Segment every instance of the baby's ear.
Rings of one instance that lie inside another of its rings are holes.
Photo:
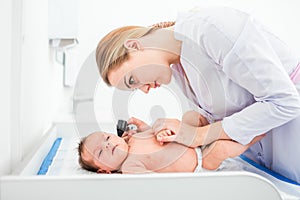
[[[111,174],[111,171],[107,170],[98,169],[97,172],[97,173],[110,174]]]

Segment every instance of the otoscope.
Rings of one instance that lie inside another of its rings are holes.
[[[137,130],[137,129],[136,125],[132,124],[127,124],[127,121],[123,120],[118,120],[117,127],[116,126],[117,130],[117,133],[119,137],[121,137],[125,131],[133,130]]]

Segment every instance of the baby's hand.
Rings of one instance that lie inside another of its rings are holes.
[[[171,136],[172,134],[171,130],[169,130],[165,129],[167,130],[162,130],[156,134],[156,139],[160,144],[161,145],[165,144],[164,143],[162,140],[163,137],[167,136]]]

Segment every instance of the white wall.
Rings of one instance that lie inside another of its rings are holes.
[[[47,23],[48,19],[48,1],[46,0],[39,1],[33,0],[23,1],[22,18],[22,32],[21,63],[20,98],[20,132],[22,138],[21,143],[22,156],[26,155],[30,150],[33,145],[39,141],[44,130],[48,127],[54,113],[57,99],[55,94],[59,93],[60,76],[59,71],[55,66],[52,66],[51,58],[49,57],[48,38],[48,27]],[[40,9],[31,9],[35,7]],[[58,77],[55,76],[56,73]]]
[[[10,58],[11,58],[11,24],[12,18],[11,20],[12,6],[10,0],[2,0],[0,3],[0,22],[1,26],[0,49],[1,60],[0,75],[0,92],[1,90],[0,99],[0,109],[1,113],[0,118],[0,139],[1,143],[0,148],[0,174],[6,174],[10,172],[10,128],[11,121],[10,104],[10,90],[11,62]]]
[[[70,114],[72,106],[72,88],[64,88],[62,84],[62,66],[54,62],[54,51],[48,47],[48,0],[0,0],[0,20],[1,24],[0,51],[1,58],[0,77],[0,89],[1,93],[0,104],[1,115],[0,132],[0,175],[7,174],[21,162],[31,149],[40,139],[53,121],[62,120]],[[78,64],[82,64],[90,53],[95,49],[98,42],[107,32],[117,27],[127,25],[149,25],[157,22],[175,20],[177,11],[204,5],[224,5],[242,9],[253,14],[290,45],[300,55],[299,41],[300,29],[298,27],[300,16],[298,9],[298,0],[264,0],[250,0],[246,1],[234,0],[213,0],[209,1],[203,0],[169,0],[165,1],[157,0],[148,1],[126,0],[111,0],[107,1],[91,0],[79,0],[79,51]],[[112,90],[107,88],[100,84],[102,102],[101,109],[103,113],[101,117],[108,121],[114,120],[111,114],[111,99]],[[131,108],[131,112],[136,113],[134,109],[138,108],[140,113],[149,113],[149,107],[143,112],[139,106]],[[150,115],[140,115],[145,118]],[[149,105],[151,109],[155,105]]]
[[[59,116],[69,114],[71,106],[71,99],[72,89],[63,87],[62,77],[62,66],[54,62],[54,51],[48,47],[48,0],[3,0],[0,5],[1,21],[0,53],[1,57],[0,78],[1,99],[0,108],[1,112],[0,135],[1,144],[0,155],[0,175],[11,173],[17,167],[23,162],[25,157],[39,143],[45,132],[57,118]]]
[[[285,1],[279,0],[250,0],[246,1],[234,0],[187,0],[181,1],[167,0],[163,1],[159,0],[145,1],[127,0],[129,1],[113,0],[104,2],[96,0],[85,1],[81,0],[80,3],[80,47],[82,51],[81,55],[85,57],[89,50],[95,48],[99,40],[106,34],[113,29],[121,26],[130,25],[150,25],[157,22],[166,21],[172,21],[176,19],[177,12],[182,10],[189,9],[197,6],[208,5],[217,5],[228,6],[240,9],[250,13],[271,29],[276,34],[289,44],[292,49],[297,52],[300,58],[300,29],[295,27],[299,25],[300,14],[298,10],[298,0],[289,0]],[[116,117],[112,112],[112,98],[114,91],[108,88],[100,80],[95,97],[95,112],[99,123],[110,122],[116,122]],[[156,105],[155,98],[157,92],[151,92],[151,95],[136,94],[140,101],[134,101],[133,105],[129,105],[128,112],[150,123],[152,120],[150,114],[151,109]],[[176,114],[165,105],[161,106],[167,111],[170,117],[178,118],[178,108]],[[179,106],[175,99],[172,103]]]
[[[20,96],[19,135],[20,139],[19,144],[14,144],[15,146],[19,146],[20,153],[19,154],[21,158],[17,157],[17,161],[25,159],[24,158],[41,139],[43,135],[53,122],[71,113],[72,88],[67,88],[63,86],[63,66],[55,61],[55,51],[49,47],[48,30],[48,0],[27,0],[22,2],[22,35],[21,55],[20,82]]]
[[[120,26],[129,25],[150,25],[154,23],[162,21],[175,20],[178,11],[192,8],[196,6],[207,5],[223,5],[238,8],[253,14],[264,23],[273,29],[281,37],[285,40],[295,49],[299,52],[294,40],[298,36],[300,32],[299,28],[295,30],[295,27],[298,22],[299,16],[300,15],[298,10],[299,6],[298,0],[264,0],[266,1],[254,0],[241,1],[239,0],[186,0],[154,0],[148,1],[126,0],[128,1],[116,0],[104,1],[92,0],[86,1],[80,0],[80,18],[80,41],[82,45],[82,49],[87,50],[96,47],[98,40],[111,30]],[[86,57],[88,51],[82,56]]]

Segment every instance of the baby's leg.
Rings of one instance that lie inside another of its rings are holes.
[[[229,158],[233,158],[238,156],[245,152],[248,148],[261,139],[266,135],[264,134],[254,138],[249,144],[245,145],[243,145],[234,141],[230,140],[219,140],[214,142],[205,148],[202,152],[203,156],[202,161],[202,167],[209,170],[214,170],[218,168],[225,159]]]
[[[221,164],[225,159],[229,158],[231,153],[230,148],[234,149],[239,151],[237,152],[243,152],[245,146],[242,145],[236,142],[234,142],[230,140],[219,140],[217,141],[216,141],[204,148],[202,152],[203,155],[202,160],[202,167],[209,170],[216,170]]]
[[[201,127],[199,126],[204,126],[209,124],[205,117],[201,115],[201,114],[197,112],[192,110],[193,111],[187,111],[182,117],[182,122],[192,126]]]

